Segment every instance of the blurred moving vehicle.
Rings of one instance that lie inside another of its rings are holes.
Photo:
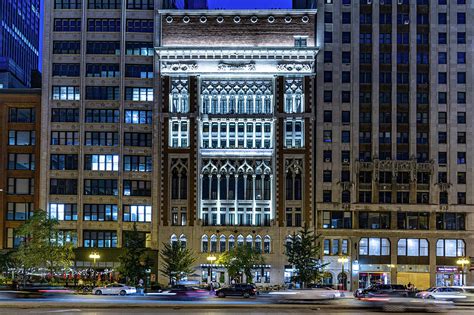
[[[410,292],[405,285],[395,284],[374,284],[364,289],[357,289],[354,293],[354,297],[358,298],[362,298],[380,296],[388,296],[409,297]]]
[[[268,294],[271,296],[279,299],[283,302],[288,301],[297,301],[299,300],[304,301],[308,301],[313,300],[311,301],[322,300],[332,300],[337,298],[341,298],[345,295],[338,290],[333,289],[329,287],[324,287],[322,288],[312,288],[295,290],[291,290],[271,292]]]
[[[209,291],[207,290],[192,286],[179,285],[172,287],[172,289],[167,294],[179,297],[192,297],[190,298],[204,297],[209,296]]]
[[[249,298],[251,296],[255,296],[257,292],[256,287],[255,285],[251,284],[235,284],[228,287],[220,288],[215,291],[215,295],[221,298],[225,298],[227,296],[241,296],[245,298]]]
[[[425,291],[417,292],[416,297],[424,299],[434,299],[451,300],[470,299],[474,292],[474,288],[470,287],[459,287],[461,286],[451,287],[442,286],[440,287],[433,287]]]
[[[449,301],[427,300],[414,298],[400,297],[396,297],[394,296],[390,297],[373,297],[363,298],[362,300],[373,308],[381,309],[386,312],[420,312],[420,311],[436,313],[439,312],[446,312],[454,307],[453,303]]]
[[[137,291],[135,287],[125,286],[127,285],[115,283],[114,284],[110,284],[105,286],[93,288],[92,293],[95,295],[119,295],[123,296],[129,294],[135,294]]]

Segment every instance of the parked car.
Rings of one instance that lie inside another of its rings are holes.
[[[92,291],[93,294],[98,295],[119,295],[123,296],[129,294],[135,294],[137,291],[135,287],[125,286],[127,285],[115,283],[114,284],[110,284],[102,287],[95,287]]]
[[[209,296],[209,291],[196,287],[192,286],[178,285],[172,288],[168,293],[175,296],[180,297],[190,297],[194,298],[201,297]]]
[[[364,298],[378,296],[389,296],[408,297],[410,293],[406,286],[398,284],[374,284],[364,289],[357,289],[354,293],[355,298]]]
[[[216,290],[215,293],[217,297],[223,298],[227,296],[241,296],[247,298],[251,296],[255,296],[257,291],[255,285],[251,284],[235,284],[228,287],[221,288]]]
[[[466,290],[461,287],[450,287],[442,286],[440,287],[433,287],[425,291],[422,291],[416,294],[416,297],[424,299],[436,299],[449,300],[466,299]]]

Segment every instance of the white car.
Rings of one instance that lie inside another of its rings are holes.
[[[465,299],[466,297],[465,290],[460,287],[446,287],[433,287],[425,291],[420,292],[416,294],[416,297],[426,299],[433,299],[452,300]]]
[[[137,292],[135,287],[130,287],[123,284],[113,283],[115,284],[110,284],[102,287],[98,287],[94,288],[92,292],[93,292],[94,295],[119,295],[123,296],[129,294],[134,294]]]
[[[335,290],[330,288],[313,288],[311,289],[307,289],[291,290],[270,292],[269,295],[275,298],[277,298],[283,301],[290,300],[329,300],[343,297],[343,294],[339,290]]]

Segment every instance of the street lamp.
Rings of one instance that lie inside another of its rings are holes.
[[[93,284],[95,287],[96,279],[96,270],[95,272],[96,264],[96,260],[101,258],[98,252],[92,252],[89,256],[90,259],[93,259],[93,275],[94,273],[93,280]]]
[[[207,261],[209,261],[210,265],[209,271],[210,275],[210,281],[209,283],[213,282],[212,281],[212,269],[214,261],[217,259],[215,256],[211,255],[207,257]]]
[[[470,263],[470,259],[469,261],[468,259],[464,257],[459,259],[455,262],[459,265],[461,265],[461,285],[465,285],[464,276],[464,266]]]
[[[344,264],[348,262],[349,259],[345,256],[340,256],[337,261],[340,263],[341,263],[341,282],[342,288],[344,291],[345,285],[345,280],[346,282],[344,271]]]

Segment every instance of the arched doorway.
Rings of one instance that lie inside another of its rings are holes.
[[[343,290],[347,290],[347,274],[345,273],[339,273],[337,277],[338,283],[338,289]]]

